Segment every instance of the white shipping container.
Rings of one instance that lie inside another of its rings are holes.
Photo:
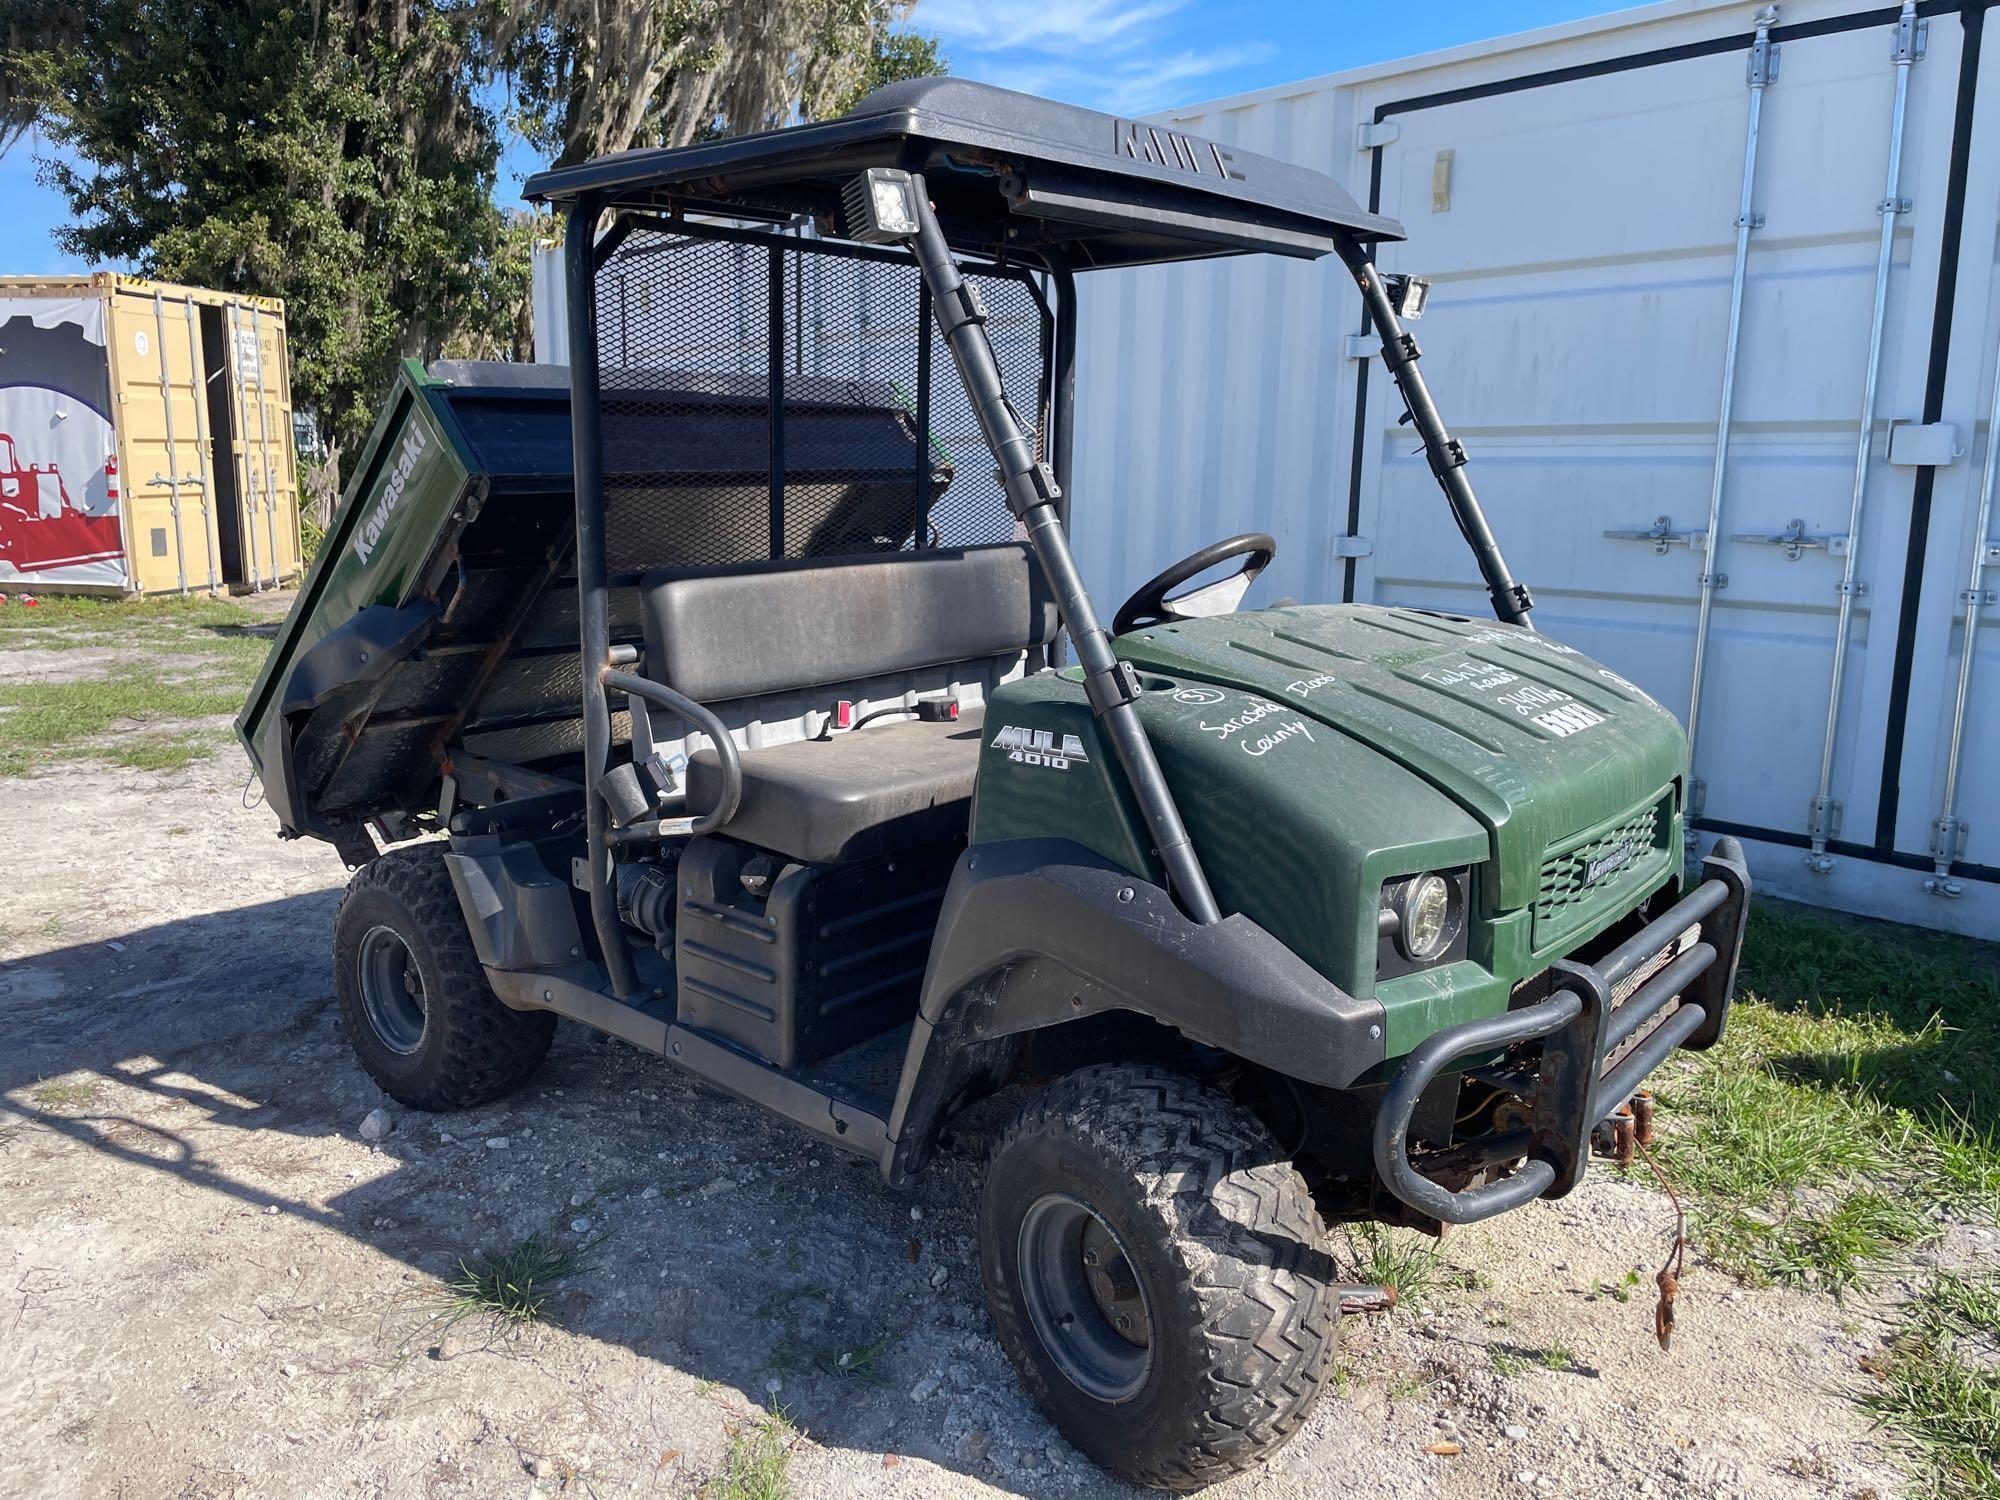
[[[1160,115],[1165,124],[1324,170],[1407,229],[1379,263],[1434,280],[1419,336],[1426,374],[1514,572],[1536,592],[1538,627],[1613,665],[1685,717],[1692,702],[1704,573],[1716,577],[1697,728],[1698,829],[1742,835],[1764,889],[1821,904],[1988,936],[2000,933],[2000,627],[2000,519],[1985,510],[2000,331],[1995,228],[2000,225],[2000,45],[1981,46],[1989,0],[1925,4],[1914,17],[1821,0],[1784,4],[1758,48],[1759,6],[1683,0]],[[1356,348],[1361,304],[1341,266],[1260,258],[1086,276],[1081,297],[1075,535],[1086,578],[1107,603],[1200,544],[1247,529],[1273,532],[1282,551],[1251,601],[1350,599],[1488,612],[1485,594],[1380,362]],[[1759,101],[1730,421],[1719,445],[1753,94]],[[1953,734],[1969,601],[1976,615],[1961,732]],[[1867,401],[1884,224],[1889,228],[1873,400]],[[1721,450],[1721,503],[1712,564],[1703,548]],[[1820,781],[1838,655],[1842,676],[1824,791]],[[1956,830],[1939,828],[1957,742]],[[1889,188],[1900,78],[1904,97],[1894,193]],[[1948,883],[1933,875],[1938,841],[1955,856]]]

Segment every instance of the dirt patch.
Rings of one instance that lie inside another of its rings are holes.
[[[330,1000],[327,934],[345,870],[324,845],[278,841],[269,811],[246,803],[240,759],[229,753],[165,775],[74,762],[0,783],[0,840],[11,870],[0,906],[0,1429],[11,1437],[2,1493],[54,1496],[698,1494],[760,1406],[782,1403],[801,1433],[786,1461],[794,1495],[1130,1495],[1066,1447],[1029,1405],[995,1344],[978,1284],[972,1218],[982,1151],[1012,1101],[994,1100],[966,1119],[917,1191],[891,1194],[873,1172],[629,1049],[565,1026],[544,1069],[512,1099],[456,1116],[421,1116],[388,1104],[394,1128],[372,1145],[359,1126],[384,1100],[350,1056]],[[1771,1497],[1890,1495],[1900,1482],[1855,1400],[1889,1329],[1871,1301],[1783,1289],[1745,1290],[1698,1264],[1686,1278],[1673,1352],[1655,1346],[1648,1292],[1670,1219],[1657,1192],[1601,1168],[1580,1192],[1448,1239],[1451,1276],[1423,1306],[1347,1323],[1337,1391],[1268,1467],[1210,1492],[1219,1496],[1684,1494]],[[534,1235],[593,1247],[526,1326],[452,1318],[448,1292],[463,1260]]]

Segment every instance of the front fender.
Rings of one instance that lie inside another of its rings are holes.
[[[896,1183],[920,1166],[948,1109],[972,1077],[993,1061],[995,1045],[1020,1033],[1107,1011],[1134,1011],[1239,1058],[1309,1083],[1344,1088],[1386,1056],[1382,1007],[1344,992],[1250,919],[1239,914],[1205,926],[1187,920],[1163,890],[1063,839],[1022,839],[975,845],[961,857],[946,893],[891,1121],[883,1172]]]

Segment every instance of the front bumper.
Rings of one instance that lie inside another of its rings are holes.
[[[1707,1048],[1719,1038],[1733,996],[1750,885],[1742,848],[1735,838],[1723,837],[1702,864],[1702,880],[1675,905],[1594,964],[1562,960],[1552,966],[1556,990],[1535,1004],[1446,1028],[1411,1051],[1386,1091],[1375,1125],[1373,1152],[1378,1177],[1397,1198],[1428,1219],[1455,1224],[1476,1222],[1542,1197],[1558,1197],[1574,1188],[1586,1168],[1592,1128],[1618,1111],[1672,1050]],[[1407,1138],[1421,1097],[1432,1082],[1462,1058],[1503,1053],[1500,1063],[1479,1073],[1527,1103],[1527,1124],[1440,1155],[1446,1176],[1471,1177],[1490,1167],[1519,1162],[1509,1173],[1479,1185],[1455,1190],[1412,1164]],[[1510,1050],[1539,1041],[1538,1059]]]

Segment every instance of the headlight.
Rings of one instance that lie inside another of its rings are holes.
[[[1385,935],[1392,937],[1401,956],[1412,963],[1424,964],[1436,960],[1452,946],[1463,927],[1464,913],[1459,884],[1444,875],[1433,872],[1420,874],[1384,888],[1380,926]]]

